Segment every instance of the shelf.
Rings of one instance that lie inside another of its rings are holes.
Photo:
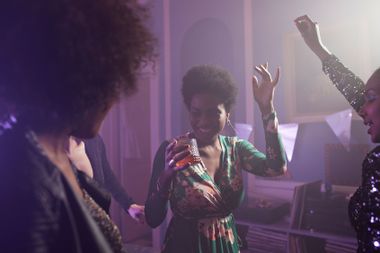
[[[352,244],[356,244],[357,242],[355,237],[347,236],[343,236],[330,233],[326,233],[310,231],[302,229],[289,229],[289,233],[291,234],[305,236],[313,237],[323,239],[327,239],[339,242],[349,243]]]
[[[354,233],[350,235],[348,230],[351,229],[347,216],[347,222],[341,213],[345,213],[345,198],[341,198],[347,194],[338,192],[327,195],[320,193],[321,181],[317,181],[298,185],[294,189],[294,194],[290,209],[288,214],[282,217],[273,212],[273,209],[267,211],[273,213],[273,219],[267,215],[263,215],[264,219],[259,220],[252,214],[269,214],[264,210],[257,210],[261,206],[248,205],[251,209],[247,209],[242,212],[236,212],[235,216],[237,225],[246,232],[245,244],[249,248],[241,252],[247,252],[258,253],[262,252],[307,253],[318,253],[322,252],[331,253],[356,253],[357,243]],[[270,197],[263,202],[267,203],[275,203],[276,196],[274,196],[272,201]],[[276,206],[272,204],[267,206]],[[240,217],[239,214],[245,214]],[[276,222],[268,223],[276,220]]]
[[[248,221],[250,220],[245,220],[237,218],[236,221],[236,223],[244,225],[251,227],[252,226],[256,228],[259,228],[270,229],[274,231],[281,232],[289,232],[289,222],[285,221],[287,220],[282,220],[276,223],[270,224],[265,224],[254,222]]]

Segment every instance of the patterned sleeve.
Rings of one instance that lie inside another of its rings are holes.
[[[165,219],[168,207],[168,200],[167,196],[162,196],[159,191],[158,187],[157,187],[160,174],[164,171],[165,167],[165,152],[167,145],[170,143],[166,141],[161,144],[161,145],[156,153],[153,164],[152,174],[151,176],[148,193],[147,199],[145,203],[145,215],[147,223],[149,226],[154,228],[160,225],[163,221]]]
[[[360,108],[364,103],[364,82],[352,72],[342,64],[336,56],[332,55],[322,62],[323,66],[323,71],[330,79],[336,87],[342,94],[353,108],[355,111],[359,112]]]
[[[273,112],[263,119],[263,122],[265,131],[266,147],[266,154],[259,151],[248,141],[242,140],[238,143],[239,157],[243,164],[242,168],[247,171],[258,176],[274,176],[283,174],[285,170],[286,163],[286,159],[285,154],[282,143],[281,138],[278,132],[278,123],[276,114],[277,113]]]

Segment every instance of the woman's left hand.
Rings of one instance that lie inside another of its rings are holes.
[[[254,75],[252,81],[253,92],[254,98],[258,104],[262,115],[266,115],[274,111],[273,105],[273,101],[274,89],[278,82],[280,74],[280,70],[281,69],[277,68],[275,77],[273,80],[271,74],[268,69],[268,63],[255,66],[255,70],[261,75],[261,80],[259,84],[258,78]]]

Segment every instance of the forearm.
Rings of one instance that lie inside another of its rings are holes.
[[[342,94],[353,108],[355,111],[359,112],[360,108],[364,103],[364,82],[352,72],[341,63],[338,58],[332,55],[326,59],[322,62],[323,66],[323,71],[330,79],[336,87]]]
[[[166,216],[168,205],[168,200],[171,186],[172,174],[169,170],[165,170],[165,150],[169,142],[163,142],[156,153],[155,158],[153,164],[152,175],[150,181],[148,194],[147,199],[145,205],[145,215],[146,221],[149,226],[154,228],[158,226],[162,223]]]
[[[105,188],[109,191],[114,199],[121,205],[123,209],[124,209],[127,213],[130,206],[135,203],[135,202],[132,197],[130,197],[126,191],[117,179],[115,175],[109,166],[107,161],[107,165],[103,164],[104,182]]]
[[[274,111],[268,115],[263,115],[263,124],[265,133],[266,147],[266,165],[269,169],[269,175],[280,175],[284,173],[286,168],[285,169],[286,163],[286,157],[282,142],[281,136],[278,132],[278,120],[275,112]]]
[[[322,62],[323,62],[328,59],[332,55],[328,49],[324,46],[322,45],[320,45],[314,48],[311,48],[311,49],[314,53],[321,61]]]
[[[145,204],[145,215],[146,221],[149,226],[153,228],[155,228],[161,224],[165,218],[167,213],[168,205],[168,199],[156,193],[152,193],[148,198]]]
[[[163,171],[157,181],[156,186],[153,190],[149,193],[148,198],[145,204],[145,210],[146,220],[149,226],[154,228],[158,226],[162,223],[166,216],[168,205],[168,200],[170,195],[170,191],[172,183],[172,179],[173,175],[167,171]]]
[[[240,140],[238,144],[238,154],[243,164],[242,168],[250,173],[263,177],[280,175],[284,173],[286,169],[286,161],[285,154],[281,140],[281,139],[278,133],[278,128],[277,119],[274,112],[263,117],[265,135],[266,143],[266,154],[258,150],[249,142],[245,140]]]

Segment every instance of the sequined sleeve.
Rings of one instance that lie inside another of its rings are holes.
[[[278,132],[278,122],[277,117],[275,112],[274,112],[263,118],[264,130],[265,130],[266,148],[266,154],[263,153],[256,149],[250,142],[243,140],[238,144],[239,156],[243,163],[243,169],[253,174],[260,176],[274,176],[283,174],[285,169],[286,163],[286,159],[281,138]]]
[[[364,104],[364,82],[351,71],[342,64],[336,56],[332,55],[322,62],[323,66],[324,73],[328,76],[335,86],[342,94],[353,108],[355,111],[359,112],[360,107]]]

